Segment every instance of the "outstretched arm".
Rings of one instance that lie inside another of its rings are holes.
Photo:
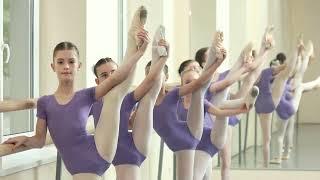
[[[228,109],[222,109],[215,106],[209,103],[206,105],[208,105],[208,109],[207,111],[211,114],[215,116],[218,116],[223,117],[237,115],[242,113],[246,113],[249,112],[250,109],[246,108],[245,104],[242,105],[244,106],[240,108]],[[219,119],[218,117],[217,119]]]
[[[37,99],[28,99],[26,100],[12,100],[4,101],[0,102],[0,112],[7,112],[20,110],[31,109],[35,108],[37,104]]]

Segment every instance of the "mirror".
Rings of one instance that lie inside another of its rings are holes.
[[[228,51],[227,58],[219,70],[221,72],[231,67],[238,57],[246,43],[253,41],[255,49],[259,49],[265,28],[271,24],[275,27],[273,34],[276,44],[268,56],[270,62],[280,52],[284,52],[288,58],[292,57],[293,51],[296,46],[297,38],[300,33],[304,34],[305,43],[309,40],[313,41],[315,49],[315,57],[319,57],[320,41],[317,36],[320,28],[316,24],[319,13],[320,2],[309,0],[304,1],[294,0],[267,0],[259,1],[249,0],[239,1],[235,0],[171,1],[164,0],[157,2],[145,0],[141,1],[125,1],[127,5],[125,10],[126,26],[136,7],[142,4],[146,5],[150,13],[146,27],[152,36],[158,24],[162,23],[166,28],[167,37],[171,48],[171,55],[168,61],[170,78],[168,82],[178,84],[180,80],[177,70],[181,62],[188,59],[193,59],[198,49],[209,46],[216,29],[223,30],[225,39],[224,43]],[[320,158],[316,152],[320,152],[320,142],[315,140],[320,138],[320,122],[317,116],[317,108],[320,104],[320,91],[311,91],[302,95],[299,110],[292,118],[294,134],[292,137],[293,145],[289,160],[282,160],[282,164],[269,164],[269,169],[279,169],[320,170]],[[264,168],[262,145],[262,132],[259,118],[253,108],[248,115],[243,115],[239,124],[232,128],[232,141],[231,151],[232,159],[231,168],[250,169]],[[158,141],[153,141],[153,150],[155,157],[151,160],[158,161],[154,168],[158,168],[158,177],[167,172],[172,171],[169,166],[159,167],[164,163],[172,160],[171,152],[160,144],[160,140],[155,133],[154,136]],[[272,135],[270,147],[270,159],[274,158],[280,119],[275,112],[272,117]],[[308,82],[317,78],[320,74],[318,70],[320,66],[319,61],[312,61],[305,72],[303,82]],[[214,162],[215,167],[221,165],[221,161],[216,158]],[[232,91],[236,92],[239,84],[235,84]],[[138,83],[142,78],[142,73],[139,77]],[[124,27],[123,33],[128,32]]]
[[[220,69],[220,71],[230,68],[238,57],[245,44],[251,40],[254,42],[255,48],[259,48],[261,39],[265,28],[268,24],[273,24],[275,28],[273,35],[276,42],[275,47],[268,57],[270,60],[274,59],[277,53],[284,52],[288,58],[292,58],[293,50],[296,46],[297,38],[300,33],[303,33],[305,43],[309,40],[313,40],[315,51],[315,56],[319,57],[318,49],[320,44],[317,34],[319,27],[314,23],[319,15],[318,7],[320,7],[320,2],[291,0],[278,1],[274,0],[268,1],[258,1],[248,0],[244,1],[228,0],[227,1],[219,0],[214,1],[206,0],[200,2],[190,0],[190,58],[193,58],[197,50],[208,45],[209,41],[212,37],[215,29],[220,29],[224,30],[225,37],[225,44],[228,49],[228,57]],[[283,152],[281,164],[269,164],[269,169],[287,169],[316,170],[320,169],[320,160],[317,154],[320,149],[320,143],[314,140],[320,137],[320,122],[317,116],[317,108],[320,104],[319,98],[320,90],[315,90],[308,93],[303,93],[298,111],[290,121],[294,123],[294,126],[288,125],[284,139],[284,147],[288,140],[292,139],[293,145],[290,154],[290,158],[285,156],[286,152]],[[259,118],[253,108],[248,115],[242,116],[241,123],[237,126],[232,128],[232,159],[231,168],[249,169],[264,168],[263,159],[262,138],[263,136]],[[271,133],[270,156],[271,161],[277,155],[279,133],[283,131],[279,130],[281,121],[275,112],[272,119]],[[313,80],[320,76],[318,69],[320,64],[317,60],[309,63],[307,70],[304,75],[303,82],[308,82]],[[221,165],[221,161],[216,160],[215,165]],[[293,135],[289,134],[294,131]]]

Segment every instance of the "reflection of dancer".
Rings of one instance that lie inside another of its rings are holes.
[[[241,76],[241,80],[243,77],[244,82],[239,91],[236,93],[234,98],[240,98],[238,102],[241,102],[241,97],[244,97],[248,95],[256,80],[259,76],[261,72],[266,61],[266,56],[274,44],[273,39],[271,33],[273,29],[272,27],[268,27],[265,32],[263,36],[261,48],[259,54],[254,56],[255,60],[251,63],[252,59],[251,56],[254,55],[252,49],[252,45],[250,44],[247,45],[239,60],[234,64],[232,68],[226,76],[225,79],[229,79],[233,72],[238,71],[243,65],[243,63],[250,63],[249,67],[252,71]],[[228,134],[230,135],[228,128],[228,124],[232,125],[237,123],[237,119],[234,117],[230,117],[229,119],[225,118],[215,121],[215,126],[213,127],[217,129],[212,131],[211,138],[217,147],[223,147],[224,143],[225,145],[228,138],[228,142],[230,145],[231,137],[227,138]],[[224,149],[222,154],[224,155],[222,163],[224,164],[222,170],[222,179],[226,180],[229,179],[229,173],[231,161],[231,149]],[[223,93],[219,93],[212,98],[213,103],[218,104],[219,107],[225,107],[232,106],[232,101],[226,101],[229,92],[229,88],[225,88]],[[207,172],[205,177],[210,177],[210,172],[211,168],[207,168]],[[229,81],[222,81],[214,84],[222,84]],[[204,175],[199,174],[200,179]],[[201,160],[197,163],[201,165]],[[225,148],[231,148],[231,145]],[[198,57],[202,56],[199,53]]]
[[[302,42],[301,42],[300,46],[301,52],[299,52],[299,56],[291,82],[291,86],[288,85],[287,91],[285,93],[282,97],[278,106],[276,110],[278,115],[281,120],[278,122],[279,128],[276,136],[277,140],[276,149],[274,158],[270,161],[271,163],[280,164],[281,160],[285,160],[289,158],[290,152],[293,146],[294,123],[295,117],[294,119],[293,114],[297,112],[302,94],[304,92],[310,91],[320,87],[320,76],[315,80],[305,83],[302,82],[304,74],[311,58],[313,54],[313,46],[311,42],[309,42],[306,50],[305,51]],[[282,147],[284,147],[284,154],[282,154]],[[284,137],[286,137],[285,143],[283,146]]]
[[[227,138],[226,142],[224,146],[220,151],[221,159],[222,159],[221,164],[221,173],[222,179],[226,179],[226,175],[224,174],[229,174],[228,172],[230,168],[231,164],[231,150],[232,132],[232,128],[230,128],[236,126],[239,122],[239,119],[235,116],[230,116],[228,120],[228,124],[230,127],[229,126],[227,132],[228,130]],[[229,80],[225,78],[229,71],[227,71],[223,73],[215,73],[214,81],[216,79],[218,80],[215,82],[219,82],[220,83],[215,83],[211,86],[209,95],[210,94],[215,93],[215,91],[219,91],[220,88],[226,88],[222,86],[227,86],[232,84],[236,81],[243,79],[246,75],[247,74],[241,74],[243,75],[238,74],[236,77],[235,81],[231,80]],[[207,58],[208,49],[209,48],[205,47],[200,49],[196,52],[195,59],[201,66],[205,65]],[[208,165],[206,172],[203,179],[209,179],[211,178],[212,168],[212,162],[209,162]],[[210,95],[208,100],[212,99]],[[183,65],[182,63],[180,67]]]
[[[159,94],[156,104],[157,104],[154,108],[154,128],[155,130],[168,146],[175,154],[177,158],[177,178],[185,180],[192,179],[193,177],[194,151],[202,135],[203,127],[203,122],[204,106],[199,106],[199,104],[203,104],[204,95],[209,85],[213,73],[220,65],[224,59],[224,48],[217,46],[218,33],[214,42],[212,57],[210,61],[206,66],[199,78],[181,87],[174,89],[167,93],[163,91]],[[186,122],[179,121],[177,115],[177,105],[180,97],[193,93],[190,107],[188,113]]]
[[[41,97],[38,101],[37,112],[38,119],[37,124],[36,135],[32,137],[21,136],[9,139],[5,143],[14,144],[14,148],[25,146],[31,148],[40,148],[44,146],[48,127],[54,143],[59,151],[67,169],[73,175],[73,179],[77,180],[88,179],[96,180],[105,172],[113,158],[116,151],[118,136],[120,109],[120,105],[130,86],[132,84],[134,68],[136,63],[144,53],[148,43],[148,38],[145,30],[141,30],[137,35],[140,42],[138,51],[135,40],[128,42],[128,50],[124,60],[124,64],[107,79],[99,84],[98,86],[77,91],[74,90],[75,85],[74,78],[81,65],[79,61],[79,52],[76,46],[69,42],[61,42],[54,48],[52,68],[56,73],[59,80],[59,85],[55,94]],[[103,97],[104,103],[100,119],[96,129],[95,135],[89,135],[86,130],[86,124],[89,112],[93,103],[98,99]],[[134,19],[133,25],[141,27],[141,16],[145,8],[139,8]],[[134,39],[133,32],[130,38]]]
[[[257,55],[254,55],[254,59],[252,63],[250,64],[250,68],[253,70],[248,73],[248,75],[244,77],[243,83],[241,87],[238,92],[234,95],[234,98],[238,98],[245,97],[249,92],[253,86],[260,74],[266,61],[266,57],[268,53],[273,46],[274,42],[271,33],[273,31],[273,27],[267,27],[265,33],[263,36],[260,51]],[[219,143],[222,146],[226,141],[227,132],[228,126],[228,122],[226,117],[224,121],[216,121],[215,124],[214,128],[217,127],[217,131],[213,131],[215,132],[224,131],[223,133],[225,136],[218,142],[220,140],[216,140],[215,143]],[[221,97],[217,96],[213,99],[214,103],[220,103],[219,107],[230,107],[230,101],[225,101],[226,98],[228,94],[228,88],[227,90],[226,88],[225,93],[221,93]],[[233,66],[226,78],[228,78],[229,74],[233,74],[231,73],[241,67],[243,62],[238,60]],[[253,53],[248,53],[250,54],[244,54],[245,56],[249,57],[253,55]],[[253,59],[251,58],[244,58],[245,61],[250,61]],[[251,44],[247,46],[248,49],[252,49],[252,48]],[[226,178],[228,179],[229,174],[226,174]],[[214,139],[214,134],[213,137]]]
[[[252,51],[252,47],[250,43],[243,51],[239,59],[240,63],[236,63],[236,64],[231,70],[221,74],[220,75],[217,82],[213,83],[210,89],[212,95],[211,102],[218,107],[222,106],[224,108],[236,108],[245,107],[249,108],[253,104],[258,93],[258,89],[254,88],[245,95],[241,98],[233,100],[228,100],[226,99],[229,93],[229,85],[238,80],[242,74],[246,72],[247,61],[250,62],[251,55]],[[226,129],[228,125],[228,118],[225,114],[225,116],[217,114],[215,120],[213,127],[204,130],[204,133],[195,153],[195,158],[194,179],[202,179],[205,177],[211,177],[211,172],[205,170],[210,170],[211,160],[218,150],[219,149],[223,148],[226,139]],[[225,82],[229,82],[227,86],[223,87],[221,86]],[[215,89],[218,91],[211,91]]]
[[[239,104],[239,108],[234,106],[230,109],[226,108],[225,109],[221,109],[212,105],[206,108],[205,109],[204,120],[204,126],[202,138],[196,148],[195,162],[194,173],[194,179],[204,179],[204,174],[207,168],[211,169],[210,162],[212,158],[218,151],[218,149],[211,139],[211,134],[213,130],[212,125],[212,120],[210,114],[218,117],[223,116],[221,117],[247,112],[249,109],[246,108],[246,104],[253,104],[256,98],[248,97],[243,100],[242,104]],[[177,111],[179,116],[180,120],[186,121],[187,119],[188,108],[189,108],[192,96],[190,94],[183,97],[179,102]],[[185,71],[181,72],[182,80],[182,85],[184,85],[195,80],[198,75],[196,71],[192,69],[188,69],[189,67],[187,66]],[[210,179],[211,173],[206,175],[206,179]],[[211,87],[215,85],[212,83]],[[212,93],[207,93],[210,94]],[[209,105],[204,105],[207,106]]]
[[[117,179],[139,179],[140,166],[146,157],[152,129],[153,115],[153,108],[162,84],[161,76],[160,75],[167,59],[167,55],[159,57],[157,49],[159,42],[154,40],[153,57],[151,68],[149,73],[140,85],[132,92],[126,95],[122,103],[120,113],[120,121],[119,136],[117,150],[113,163],[116,169]],[[111,60],[102,59],[95,66],[95,75],[111,74],[116,64]],[[92,112],[96,125],[98,122],[102,106],[102,100],[93,105]],[[138,101],[140,101],[137,109],[134,116],[130,118],[133,125],[129,128],[129,121],[132,109],[133,109]],[[102,76],[97,76],[97,83],[100,83],[108,77]],[[162,31],[163,27],[160,27],[156,34],[156,39],[160,39],[160,30]],[[160,40],[159,45],[163,46],[167,46],[165,41]],[[127,131],[130,129],[134,130],[131,132]]]
[[[272,113],[278,105],[284,92],[285,92],[286,82],[292,74],[297,61],[298,56],[296,51],[293,58],[285,65],[282,65],[278,68],[282,69],[279,73],[273,68],[268,68],[264,70],[261,74],[260,79],[257,84],[260,90],[260,93],[257,99],[255,106],[256,111],[259,117],[262,130],[263,138],[263,147],[264,167],[268,167],[269,161],[270,150],[271,132],[271,125]],[[283,59],[279,58],[278,61],[284,61],[286,56],[283,56]]]

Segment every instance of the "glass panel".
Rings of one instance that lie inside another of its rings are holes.
[[[3,0],[3,35],[4,43],[9,44],[11,52],[10,62],[3,65],[3,77],[4,81],[3,88],[3,94],[4,100],[13,99],[25,99],[33,96],[32,91],[32,86],[33,48],[33,28],[33,17],[32,0],[26,0],[22,1],[18,0]],[[21,111],[17,112],[4,113],[4,135],[7,135],[31,131],[33,130],[33,115],[32,111]],[[6,57],[6,52],[4,52],[4,57]]]

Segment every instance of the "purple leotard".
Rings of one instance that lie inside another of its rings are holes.
[[[237,119],[237,116],[229,116],[229,121],[228,122],[229,126],[235,127],[238,123],[239,124],[240,121],[238,117]]]
[[[257,85],[259,89],[259,94],[256,101],[255,105],[255,109],[257,113],[270,113],[274,111],[275,110],[275,106],[272,97],[271,86],[273,79],[273,69],[271,68],[267,68],[262,71],[259,82],[258,81]]]
[[[295,111],[293,106],[293,102],[292,101],[293,97],[292,97],[290,92],[291,90],[290,80],[288,80],[286,84],[284,92],[278,105],[276,109],[276,111],[279,117],[283,120],[287,120],[292,116],[294,115]]]
[[[179,88],[176,88],[167,93],[167,94],[164,98],[161,104],[154,107],[153,119],[154,119],[153,127],[158,134],[164,141],[170,149],[174,152],[182,150],[194,150],[199,142],[199,140],[194,137],[187,126],[187,122],[179,120],[177,114],[177,109],[179,98],[180,100],[179,93]]]
[[[80,173],[93,173],[101,176],[108,168],[110,164],[101,157],[97,151],[94,136],[87,133],[86,128],[87,121],[90,110],[95,100],[95,88],[93,87],[77,91],[74,96],[66,105],[59,105],[54,95],[44,96],[38,99],[37,108],[37,117],[46,121],[46,123],[53,141],[59,152],[64,162],[67,169],[72,175]]]
[[[124,99],[121,106],[120,115],[119,136],[117,149],[116,154],[112,163],[113,163],[114,166],[126,164],[136,165],[140,167],[140,166],[145,159],[146,158],[143,154],[139,152],[134,143],[133,137],[131,132],[128,131],[129,118],[131,113],[137,102],[134,98],[134,93],[132,92],[128,94],[127,94]],[[99,101],[94,104],[92,108],[92,114],[94,118],[95,126],[96,126],[99,120],[100,115],[102,107],[102,101]]]
[[[211,130],[213,126],[212,120],[210,114],[205,111],[204,118],[204,124],[203,133],[199,143],[196,148],[196,150],[198,150],[203,151],[207,153],[212,157],[216,154],[219,150],[216,146],[212,144],[210,134],[211,136]],[[178,110],[177,114],[178,114],[180,120],[185,121],[187,120],[187,117],[188,109],[184,108],[182,99],[181,99],[178,104]],[[209,103],[208,100],[205,99],[204,101],[205,107]],[[204,109],[208,110],[207,109],[207,108]]]
[[[178,103],[177,113],[178,115],[179,120],[184,121],[188,120],[187,119],[187,115],[188,109],[185,108],[183,104],[183,98],[180,98],[179,102]],[[212,128],[213,124],[212,118],[211,118],[210,114],[205,112],[204,117],[204,127]],[[206,102],[204,103],[210,103],[205,99]]]
[[[212,157],[218,152],[219,152],[219,149],[212,143],[211,138],[211,128],[204,127],[202,136],[200,141],[196,149],[197,150],[203,151],[207,153]]]

